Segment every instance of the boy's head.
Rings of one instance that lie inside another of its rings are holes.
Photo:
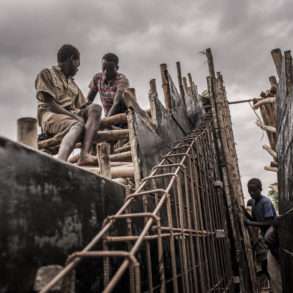
[[[259,178],[253,178],[249,180],[247,184],[248,190],[251,197],[251,198],[256,199],[258,199],[261,195],[262,188],[262,184]]]
[[[104,55],[102,59],[102,70],[105,75],[107,80],[111,80],[115,78],[118,70],[119,68],[119,60],[118,56],[112,53],[108,53]]]
[[[80,65],[80,54],[77,48],[69,44],[65,44],[58,50],[57,57],[58,64],[60,67],[62,71],[67,77],[74,76],[77,72]]]

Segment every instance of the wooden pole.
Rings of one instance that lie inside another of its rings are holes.
[[[190,95],[187,82],[187,78],[185,77],[183,77],[183,84],[185,92],[186,95]]]
[[[131,151],[127,151],[125,152],[124,152],[113,154],[110,155],[110,159],[112,162],[117,161],[131,161],[132,157],[131,155]]]
[[[281,75],[282,63],[282,53],[280,49],[278,48],[277,48],[273,50],[272,49],[271,53],[273,60],[275,64],[276,69],[279,79]]]
[[[115,141],[121,139],[130,137],[129,136],[129,130],[127,129],[123,129],[121,130],[112,130],[102,131],[98,131],[97,136],[96,142],[111,141]]]
[[[165,100],[165,106],[168,111],[171,111],[172,109],[172,102],[169,85],[168,74],[167,65],[165,64],[161,64],[160,67],[161,72],[162,84]]]
[[[274,151],[271,147],[267,145],[263,145],[263,149],[267,151],[276,161],[277,159],[277,155],[276,151]]]
[[[134,169],[134,175],[135,187],[138,188],[141,179],[140,160],[138,153],[138,144],[135,133],[134,122],[134,114],[132,109],[129,109],[127,117],[128,117],[129,135],[129,139],[131,148],[131,152]]]
[[[37,121],[35,118],[29,117],[24,117],[17,120],[17,141],[24,144],[36,149],[38,149],[37,136]]]
[[[120,123],[126,124],[127,122],[127,115],[124,113],[120,113],[112,116],[106,117],[105,117],[101,120],[101,124],[100,126],[101,128],[105,128],[116,124],[122,124]]]
[[[276,99],[276,97],[267,97],[263,99],[258,101],[253,105],[253,109],[257,109],[261,106],[265,104],[270,104],[275,103]]]
[[[99,143],[101,144],[97,144],[97,153],[99,165],[99,171],[98,175],[101,175],[108,178],[111,178],[111,171],[109,155],[110,153],[110,145],[107,143]]]
[[[128,89],[131,93],[132,94],[135,101],[137,101],[136,95],[136,91],[135,88],[128,88]]]
[[[261,121],[257,120],[256,123],[257,126],[268,132],[275,133],[276,133],[276,128],[272,126],[266,125],[264,125]]]
[[[134,169],[133,165],[129,165],[125,166],[115,166],[111,168],[111,178],[121,178],[134,177]],[[94,167],[79,167],[81,168],[97,175],[101,175],[100,170],[100,168]]]
[[[114,153],[118,153],[128,151],[130,150],[130,144],[128,143],[124,144],[123,146],[115,148],[114,151]]]
[[[182,78],[181,65],[179,61],[176,62],[177,71],[177,75],[179,88],[180,94],[184,103],[185,104],[186,104],[185,100],[185,96],[183,84]]]
[[[156,79],[151,79],[149,83],[150,87],[149,95],[149,99],[151,115],[151,120],[155,127],[159,126],[158,125],[158,112],[157,103],[156,98],[157,100],[157,94]]]

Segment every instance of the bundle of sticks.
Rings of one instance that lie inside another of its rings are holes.
[[[254,99],[253,104],[253,109],[260,111],[260,118],[256,121],[257,126],[264,130],[268,136],[269,145],[264,145],[263,148],[265,150],[272,156],[272,160],[269,166],[265,166],[264,169],[268,171],[277,172],[278,163],[277,162],[276,146],[277,140],[276,121],[276,101],[277,85],[277,81],[275,76],[270,76],[269,80],[271,87],[267,90],[265,92],[261,92],[260,97]]]

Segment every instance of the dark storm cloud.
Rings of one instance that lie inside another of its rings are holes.
[[[140,102],[147,107],[148,80],[154,77],[159,80],[159,64],[166,61],[169,65],[172,74],[177,60],[181,60],[184,73],[191,72],[200,89],[204,91],[207,66],[204,56],[198,53],[209,46],[213,49],[217,70],[222,70],[230,99],[248,98],[256,95],[268,86],[267,77],[275,72],[269,51],[275,47],[288,48],[293,47],[290,38],[293,32],[292,12],[293,5],[290,0],[282,1],[263,0],[255,1],[236,1],[230,0],[208,1],[155,1],[113,0],[105,1],[47,0],[38,1],[34,0],[20,1],[1,1],[0,22],[0,67],[0,96],[1,100],[0,117],[0,134],[15,138],[16,118],[26,115],[35,115],[36,109],[33,86],[36,74],[43,68],[55,63],[57,50],[64,43],[71,43],[77,46],[81,53],[81,67],[76,79],[86,93],[89,80],[99,69],[101,56],[108,51],[116,52],[120,57],[120,69],[129,76],[131,83],[137,90]],[[261,149],[260,133],[256,131],[254,116],[248,107],[235,106],[232,111],[243,179],[260,174],[264,165],[268,163],[270,159]],[[274,181],[270,175],[266,175],[266,183]]]

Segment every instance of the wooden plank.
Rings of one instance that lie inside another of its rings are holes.
[[[131,110],[129,110],[127,115],[128,119],[129,131],[129,139],[131,150],[132,160],[134,168],[133,173],[134,171],[134,176],[135,186],[137,189],[139,185],[142,177],[140,165],[141,157],[139,157],[138,152],[139,144],[137,140],[137,138],[134,127],[134,112]]]
[[[168,77],[167,64],[161,64],[160,67],[161,73],[162,85],[165,101],[165,106],[168,112],[172,110],[172,101],[170,93],[169,82]]]
[[[107,143],[99,143],[101,144],[97,144],[97,154],[99,165],[99,171],[98,175],[102,175],[103,176],[111,179],[111,175],[110,158],[109,159],[110,153],[110,145]]]
[[[18,142],[26,145],[31,147],[35,149],[38,149],[37,138],[37,121],[35,118],[29,117],[24,117],[17,120],[17,140]]]
[[[109,127],[113,125],[120,124],[126,124],[127,122],[127,115],[124,113],[120,113],[112,116],[106,117],[104,117],[101,121],[101,123],[100,128],[104,128]]]
[[[181,65],[179,61],[176,62],[177,74],[178,82],[180,94],[183,100],[183,101],[185,105],[185,94],[184,89],[183,82],[182,78]]]

